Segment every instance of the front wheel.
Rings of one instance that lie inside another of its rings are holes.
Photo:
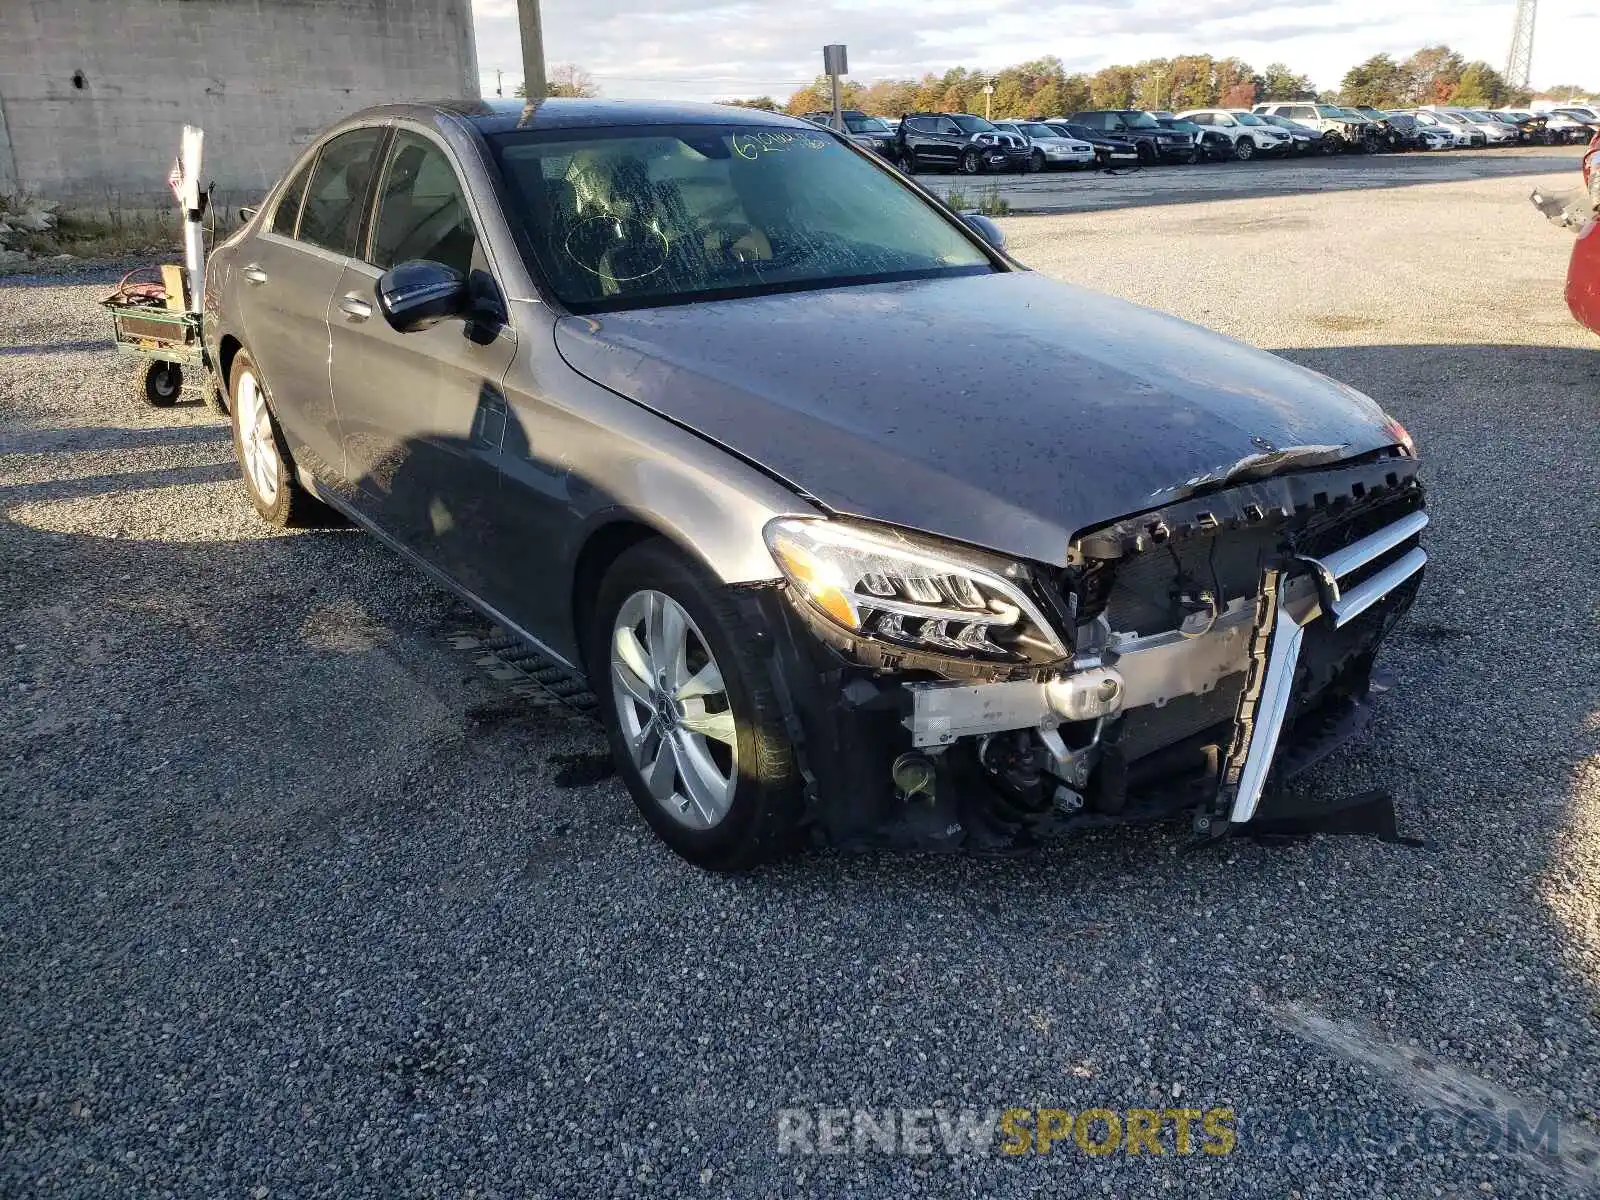
[[[1254,155],[1255,149],[1253,141],[1249,138],[1240,138],[1235,145],[1235,155],[1241,161],[1249,161]]]
[[[724,588],[664,540],[650,540],[625,552],[609,570],[599,590],[586,657],[595,690],[604,697],[601,707],[613,754],[636,805],[656,834],[686,860],[712,870],[741,870],[782,855],[796,844],[802,810],[800,781],[758,632]]]
[[[181,367],[177,364],[161,360],[150,360],[142,370],[136,385],[136,394],[151,406],[161,408],[174,406],[180,396],[183,385],[183,375]]]
[[[903,172],[909,175],[913,175],[917,173],[918,165],[915,153],[908,148],[903,153],[900,166]]]
[[[1045,157],[1042,151],[1034,150],[1030,155],[1027,164],[1027,169],[1029,173],[1040,173],[1045,169],[1046,163]]]
[[[975,175],[981,171],[982,161],[980,152],[974,149],[969,149],[963,153],[959,161],[959,169],[962,174]]]

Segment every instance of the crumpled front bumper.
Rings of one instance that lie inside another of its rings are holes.
[[[1237,596],[1198,638],[1177,631],[1115,641],[1066,672],[991,680],[874,672],[819,634],[777,588],[752,594],[772,635],[774,680],[806,780],[816,840],[837,845],[996,851],[1090,825],[1156,819],[1187,810],[1210,824],[1247,824],[1259,814],[1270,815],[1275,786],[1356,736],[1368,717],[1373,662],[1382,641],[1412,603],[1427,557],[1417,538],[1428,522],[1415,488],[1416,509],[1391,516],[1332,547],[1308,538],[1272,559],[1254,596]],[[982,748],[991,736],[1029,730],[1060,754],[1051,787],[1062,781],[1073,804],[1020,805],[984,769]],[[937,786],[924,796],[902,796],[890,776],[894,762],[906,754],[928,756],[937,768]],[[1115,715],[1105,720],[1080,720],[1065,685],[1077,681],[1095,699],[1107,678],[1116,679]],[[1239,499],[1240,510],[1259,511],[1264,497],[1323,496],[1320,480],[1307,488],[1249,491]],[[1356,497],[1389,466],[1346,473]],[[1092,728],[1096,757],[1078,759],[1083,740],[1061,735]]]

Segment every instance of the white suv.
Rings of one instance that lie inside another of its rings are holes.
[[[1201,126],[1203,130],[1221,133],[1232,141],[1236,157],[1247,161],[1257,153],[1287,153],[1292,150],[1293,140],[1290,132],[1270,124],[1248,110],[1238,109],[1187,110],[1176,114],[1177,119],[1187,120]]]

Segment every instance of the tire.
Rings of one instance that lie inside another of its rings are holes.
[[[1236,158],[1240,161],[1248,161],[1253,158],[1255,151],[1254,143],[1248,136],[1237,140],[1234,147]]]
[[[1136,143],[1139,162],[1141,166],[1150,166],[1155,164],[1158,156],[1148,142],[1141,141]]]
[[[978,175],[982,169],[982,160],[980,152],[975,149],[967,149],[961,156],[957,167],[961,173],[969,175]]]
[[[903,153],[900,166],[903,172],[909,175],[913,175],[917,173],[918,169],[918,165],[915,152],[908,148]]]
[[[1199,160],[1200,155],[1198,150],[1192,150],[1181,160],[1182,164],[1187,166],[1196,164]]]
[[[325,523],[332,513],[299,485],[282,431],[270,408],[270,394],[255,364],[246,351],[240,349],[233,361],[230,382],[230,426],[245,488],[259,515],[269,524],[285,529]]]
[[[625,551],[610,568],[599,589],[585,658],[618,769],[644,819],[669,847],[693,864],[714,871],[744,870],[787,854],[797,846],[803,808],[799,775],[757,630],[751,628],[736,603],[718,583],[666,541],[652,538]],[[673,699],[660,680],[661,661],[682,663],[678,673],[691,687],[707,687],[708,670],[723,689]],[[650,699],[641,699],[640,672],[658,674],[646,687]],[[703,733],[686,723],[691,719],[716,731]],[[667,654],[652,651],[652,641],[666,642]],[[667,619],[675,605],[682,626]],[[681,661],[669,650],[681,643]]]
[[[152,359],[141,369],[136,384],[136,396],[151,407],[164,408],[173,406],[181,395],[183,384],[183,375],[181,367],[174,363]]]
[[[1332,133],[1325,133],[1321,139],[1320,150],[1323,155],[1330,156],[1339,152],[1340,144],[1337,135]]]
[[[1034,150],[1030,155],[1027,163],[1026,170],[1030,173],[1038,174],[1044,171],[1046,166],[1046,161],[1045,156],[1042,151]]]

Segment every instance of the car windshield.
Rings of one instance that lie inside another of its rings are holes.
[[[1158,122],[1146,112],[1121,112],[1120,115],[1125,125],[1132,128],[1159,128]]]
[[[1267,124],[1262,119],[1252,114],[1242,113],[1231,114],[1240,125],[1251,126],[1261,126]]]
[[[494,135],[489,139],[507,186],[510,213],[519,221],[536,265],[561,301],[578,312],[861,283],[990,272],[993,260],[950,219],[898,180],[828,133],[802,128],[706,125],[561,131],[523,131]]]
[[[995,128],[989,121],[975,116],[963,114],[954,114],[949,118],[965,133],[993,132]]]
[[[844,118],[846,127],[851,133],[887,133],[891,132],[889,125],[882,118],[868,116],[866,117]]]
[[[1043,123],[1033,122],[1021,123],[1018,127],[1023,133],[1032,138],[1049,138],[1061,136],[1054,129]]]

